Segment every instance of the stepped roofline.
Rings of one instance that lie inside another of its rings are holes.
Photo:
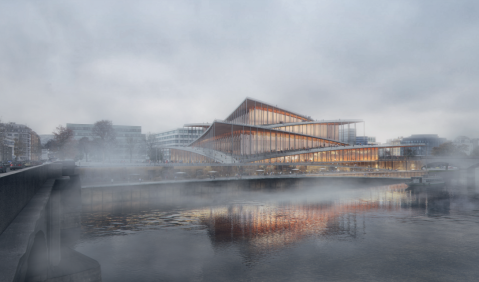
[[[232,112],[225,120],[231,120],[233,117],[235,112],[241,108],[244,103],[248,104],[247,105],[247,108],[253,108],[255,104],[259,103],[263,106],[281,111],[297,117],[304,120],[309,121],[313,121],[310,116],[306,116],[280,107],[275,106],[269,103],[264,102],[257,99],[249,98],[251,97],[246,97]]]

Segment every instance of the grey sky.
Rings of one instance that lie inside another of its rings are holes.
[[[224,118],[247,96],[265,101],[318,119],[359,118],[366,120],[366,135],[377,136],[379,140],[418,133],[436,133],[449,138],[464,135],[479,137],[477,122],[479,118],[479,1],[352,1],[118,1],[26,1],[0,0],[0,115],[2,120],[27,124],[41,135],[52,132],[58,124],[75,123],[91,123],[103,119],[112,120],[114,124],[141,125],[144,132],[158,132],[178,127],[190,122],[206,122]]]

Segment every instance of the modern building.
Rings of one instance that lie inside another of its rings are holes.
[[[370,146],[366,145],[358,146],[341,141],[340,133],[355,127],[354,125],[363,120],[315,120],[308,116],[253,99],[247,97],[225,120],[214,120],[198,138],[186,146],[179,147],[165,146],[170,149],[170,160],[177,162],[200,162],[280,164],[311,162],[325,163],[330,162],[345,162],[368,166],[374,165],[379,159],[381,151],[395,146]],[[406,145],[401,144],[396,147],[413,147],[422,146],[422,144]]]
[[[415,148],[415,155],[426,156],[430,156],[432,151],[432,148],[437,147],[446,142],[446,138],[441,138],[436,134],[420,134],[416,135],[412,135],[409,137],[403,138],[401,141],[401,145],[405,145],[424,144],[424,146]]]
[[[182,128],[179,128],[160,133],[154,134],[154,146],[160,150],[161,150],[164,160],[170,160],[170,149],[167,148],[176,147],[183,147],[188,145],[195,140],[199,138],[201,134],[203,134],[204,130],[210,126],[209,124],[189,124],[191,125],[186,125]]]
[[[141,126],[112,125],[116,134],[115,143],[109,155],[109,160],[120,161],[128,161],[130,158],[130,147],[132,148],[133,154],[133,160],[137,161],[141,161],[145,160],[146,153],[145,152],[145,134],[141,134]],[[93,140],[99,137],[94,135],[92,131],[94,124],[75,124],[67,123],[65,128],[70,129],[74,132],[74,139],[79,140],[86,136],[89,140]]]

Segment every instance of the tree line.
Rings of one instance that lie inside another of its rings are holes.
[[[453,144],[455,143],[449,141],[442,144],[437,147],[433,147],[432,150],[431,154],[434,156],[455,157],[467,157],[466,150],[467,152],[467,145],[461,144]],[[475,147],[469,155],[470,158],[479,158],[479,147]]]

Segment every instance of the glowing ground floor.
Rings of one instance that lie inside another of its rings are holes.
[[[171,148],[171,162],[176,163],[190,164],[199,163],[245,164],[247,163],[254,164],[292,165],[305,163],[323,165],[340,165],[355,167],[362,167],[378,169],[389,169],[412,170],[422,169],[419,161],[412,157],[392,157],[387,154],[390,147],[383,147],[377,146],[373,147],[363,146],[342,146],[340,147],[321,148],[298,150],[288,150],[250,155],[232,155],[219,151],[209,149],[191,148]]]
[[[420,160],[378,160],[375,165],[370,162],[341,163],[325,163],[267,164],[239,164],[235,165],[213,164],[166,164],[159,166],[123,167],[81,167],[76,170],[84,186],[101,185],[116,186],[126,184],[134,185],[140,183],[140,179],[143,184],[153,183],[172,180],[201,180],[216,179],[255,178],[271,177],[275,178],[288,177],[356,177],[379,178],[406,178],[425,175],[427,171],[413,169],[421,166]],[[378,168],[374,168],[376,164]]]

